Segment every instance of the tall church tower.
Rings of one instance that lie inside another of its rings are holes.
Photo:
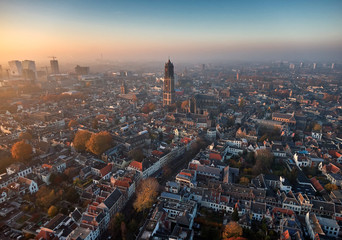
[[[175,101],[174,79],[174,67],[173,63],[169,59],[167,63],[165,63],[164,85],[163,94],[163,106],[167,106],[173,104]]]
[[[122,84],[120,88],[121,90],[121,94],[127,94],[128,93],[127,88],[125,82],[122,82]]]

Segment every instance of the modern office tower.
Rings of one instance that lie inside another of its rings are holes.
[[[331,69],[334,69],[335,63],[332,63],[331,65]]]
[[[17,77],[22,75],[22,64],[21,62],[17,60],[13,60],[8,62],[10,70],[10,75],[13,76]]]
[[[36,79],[36,66],[34,61],[30,60],[24,60],[23,62],[22,60],[23,77],[28,80],[30,80],[32,81]]]
[[[165,63],[164,83],[163,96],[163,106],[167,106],[173,104],[175,101],[174,76],[174,66],[170,60],[170,58],[167,63]]]
[[[59,74],[59,69],[58,60],[52,59],[54,60],[50,60],[51,72],[53,74]]]
[[[295,64],[291,63],[289,66],[290,69],[294,69],[295,68]]]
[[[317,64],[315,63],[313,63],[313,69],[316,69]]]
[[[75,67],[75,73],[78,75],[88,75],[89,73],[89,67],[82,67],[78,65]]]
[[[236,77],[237,82],[238,81],[240,76],[239,77],[239,72],[237,70]]]

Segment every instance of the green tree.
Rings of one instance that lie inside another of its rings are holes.
[[[31,159],[32,155],[32,146],[29,144],[25,143],[25,141],[23,140],[21,141],[16,143],[12,146],[11,153],[13,158],[18,161],[27,161]]]

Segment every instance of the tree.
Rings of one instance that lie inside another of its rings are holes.
[[[48,214],[50,218],[53,218],[56,214],[57,216],[58,210],[53,204],[48,210]]]
[[[75,120],[70,120],[68,126],[70,128],[72,128],[78,125],[78,122]]]
[[[79,195],[75,189],[76,188],[70,187],[65,193],[65,199],[70,202],[73,203],[77,203],[79,199]]]
[[[126,225],[124,221],[122,221],[121,224],[121,232],[122,240],[126,240],[127,230]]]
[[[240,180],[240,184],[247,185],[249,183],[249,179],[246,177],[241,177]]]
[[[163,175],[165,178],[169,178],[172,174],[172,170],[171,167],[167,164],[168,165],[164,165],[162,169]]]
[[[146,179],[141,181],[141,182],[136,193],[136,199],[133,205],[134,209],[138,212],[144,211],[146,209],[151,207],[155,200],[158,194],[159,184],[155,178],[148,178]]]
[[[115,239],[119,239],[119,236],[121,228],[121,223],[125,221],[125,218],[123,214],[119,212],[117,213],[116,213],[110,222],[109,228],[112,236]]]
[[[22,140],[32,140],[33,137],[31,136],[33,135],[28,132],[21,132],[19,136],[19,139]]]
[[[25,141],[23,140],[21,141],[16,143],[12,146],[11,153],[13,158],[19,161],[28,161],[32,156],[32,146],[29,144],[25,143]]]
[[[243,233],[243,229],[242,228],[238,223],[234,221],[230,221],[227,225],[225,225],[222,236],[224,240],[225,239],[228,239],[234,237],[241,237]]]
[[[332,192],[330,191],[338,190],[338,186],[334,184],[329,183],[324,186],[324,187],[327,191]]]
[[[112,139],[111,135],[107,132],[99,132],[101,133],[93,134],[92,134],[89,140],[86,144],[86,147],[87,151],[94,153],[92,154],[100,155],[105,151],[109,149],[112,145]]]
[[[142,162],[142,161],[145,157],[143,153],[141,148],[134,148],[136,149],[132,149],[130,152],[129,150],[128,156],[135,160],[135,161]]]
[[[234,208],[234,210],[232,214],[232,221],[238,222],[237,221],[239,220],[238,209],[236,208]]]
[[[253,170],[255,174],[259,174],[268,170],[271,166],[273,162],[273,155],[269,150],[265,149],[260,149],[255,152],[255,156],[256,162],[254,166],[253,165]]]
[[[84,130],[78,130],[74,138],[73,144],[74,148],[78,151],[85,151],[86,149],[86,145],[89,140],[93,134],[88,131]]]
[[[316,122],[313,126],[312,130],[315,131],[320,131],[322,128],[320,124],[317,123]]]
[[[155,105],[152,103],[148,103],[144,105],[141,110],[143,113],[148,114],[150,112],[154,111],[155,109]]]

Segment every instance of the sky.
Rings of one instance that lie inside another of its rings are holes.
[[[124,0],[120,1],[60,0],[0,0],[0,64],[15,59],[21,60],[28,59],[39,61],[48,61],[50,56],[56,56],[59,60],[72,61],[91,61],[99,58],[120,61],[139,61],[164,60],[169,57],[181,61],[244,60],[256,60],[301,59],[342,61],[342,0],[309,0],[305,1],[293,0],[260,0],[210,1],[192,0],[172,1],[158,0],[152,1],[146,0],[142,1]]]

